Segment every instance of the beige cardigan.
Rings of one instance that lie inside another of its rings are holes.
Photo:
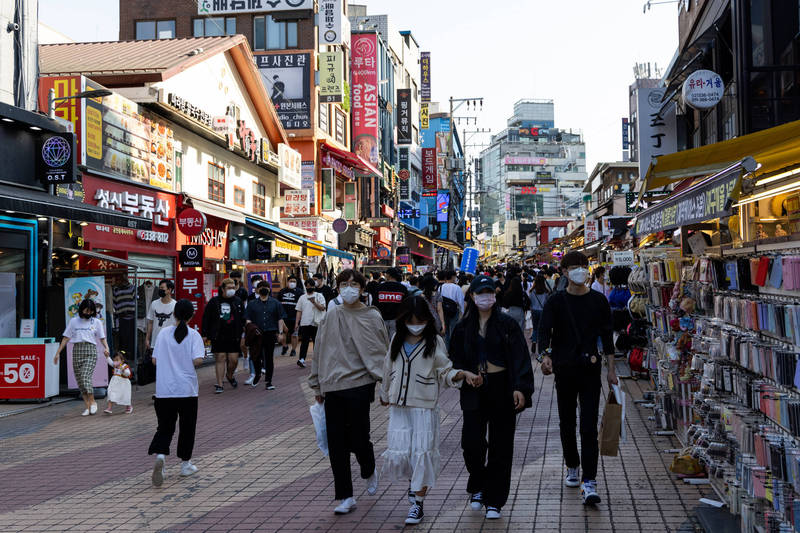
[[[429,357],[424,357],[425,343],[421,342],[417,347],[408,357],[404,356],[405,348],[402,349],[393,362],[389,349],[386,354],[383,367],[383,377],[380,393],[381,400],[394,405],[432,409],[437,406],[440,387],[449,387],[460,388],[463,380],[453,381],[459,370],[453,369],[452,361],[448,357],[444,341],[441,337],[437,335],[435,353]]]

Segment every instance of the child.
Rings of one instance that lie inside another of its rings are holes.
[[[114,360],[107,356],[105,361],[115,370],[107,389],[107,397],[108,403],[104,413],[108,414],[112,414],[113,403],[126,406],[125,413],[130,414],[134,411],[131,402],[131,386],[130,381],[131,371],[129,367],[125,362],[125,351],[120,351],[115,354]]]
[[[409,499],[411,506],[405,524],[418,524],[423,516],[423,502],[428,489],[434,485],[439,469],[439,419],[438,404],[439,390],[441,386],[459,387],[464,379],[471,383],[480,378],[471,372],[453,369],[443,340],[438,333],[435,320],[424,297],[419,295],[405,299],[396,323],[396,332],[384,361],[384,376],[380,392],[381,405],[391,405],[385,460],[382,473],[396,480],[410,480]]]

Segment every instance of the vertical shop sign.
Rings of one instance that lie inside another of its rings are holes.
[[[637,92],[637,102],[638,118],[637,122],[638,132],[637,139],[638,143],[639,177],[644,178],[650,165],[652,158],[672,153],[677,150],[676,119],[676,109],[675,104],[671,104],[662,111],[661,107],[665,88],[647,89],[640,88]]]
[[[450,201],[450,192],[439,192],[437,195],[437,222],[447,222],[448,218],[449,205]]]
[[[421,52],[420,56],[421,74],[421,88],[420,101],[426,103],[431,101],[431,87],[430,56],[430,52]]]
[[[204,289],[204,279],[202,270],[182,270],[177,273],[177,299],[187,299],[191,301],[195,312],[194,316],[189,323],[190,327],[199,328],[203,313],[205,304]]]
[[[373,164],[379,163],[378,137],[379,123],[377,58],[377,34],[360,34],[355,39],[352,46],[351,74],[352,82],[351,113],[353,124],[352,136],[353,140],[353,152]]]
[[[343,54],[340,50],[333,52],[323,52],[318,55],[318,68],[320,75],[320,86],[319,97],[321,102],[328,103],[335,103],[342,102],[344,77],[343,68]]]
[[[584,225],[584,243],[589,244],[594,242],[600,239],[599,226],[598,220],[591,218],[586,218]]]
[[[399,169],[398,173],[399,183],[399,199],[402,201],[406,201],[410,199],[410,180],[409,157],[409,147],[399,147]]]
[[[629,121],[627,117],[622,117],[622,150],[629,150]]]
[[[437,190],[437,165],[436,148],[422,148],[422,177],[423,195],[429,196]]]
[[[270,95],[271,100],[285,129],[306,129],[311,127],[310,98],[311,76],[311,54],[302,52],[298,53],[255,54],[256,62],[264,84]]]
[[[397,136],[399,145],[407,145],[412,144],[412,132],[411,109],[411,91],[408,89],[397,89]]]
[[[420,103],[420,129],[425,130],[429,129],[429,103]]]
[[[73,96],[86,89],[84,76],[67,76],[65,77],[40,77],[38,81],[38,104],[41,111],[48,111],[49,89],[54,89],[55,98],[67,98]],[[85,160],[83,135],[83,124],[85,113],[85,99],[72,99],[58,101],[55,111],[56,116],[72,123],[75,136],[76,150],[75,158],[77,164],[82,164]]]
[[[319,5],[319,45],[338,45],[342,44],[342,4],[341,0],[320,0]]]
[[[316,193],[315,182],[315,166],[314,161],[301,161],[301,188],[310,191],[310,205],[315,206],[315,197]]]
[[[334,207],[335,181],[335,177],[333,169],[329,168],[324,168],[321,170],[322,192],[322,211],[333,211]]]

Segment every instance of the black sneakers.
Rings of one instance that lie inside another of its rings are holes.
[[[288,350],[288,346],[283,346],[282,348],[281,355],[284,356],[286,355]]]
[[[228,379],[228,381],[234,389],[238,387],[238,381],[234,378],[236,377],[231,377],[226,379]]]
[[[411,506],[408,513],[405,523],[411,525],[415,524],[419,524],[424,516],[423,507],[423,502],[415,501]]]
[[[470,506],[472,510],[479,511],[482,507],[484,502],[483,499],[483,495],[480,491],[471,495]]]
[[[224,391],[223,387],[219,385],[215,385],[215,394],[220,394]]]

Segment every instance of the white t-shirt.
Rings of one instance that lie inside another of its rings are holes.
[[[148,311],[146,319],[153,322],[150,343],[150,348],[154,347],[156,339],[159,333],[164,327],[177,325],[173,313],[177,301],[173,299],[166,305],[159,299],[152,302]]]
[[[307,326],[314,325],[314,320],[315,314],[319,311],[313,304],[307,293],[301,296],[297,301],[296,310],[302,314],[299,326]],[[314,300],[324,308],[325,304],[324,296],[320,293],[316,292],[313,295]]]
[[[205,349],[201,335],[195,330],[189,327],[188,334],[179,345],[173,336],[176,326],[165,326],[156,340],[152,356],[156,361],[156,398],[173,398],[198,397],[198,380],[194,364],[194,359],[204,359]]]
[[[107,338],[104,323],[99,319],[94,317],[87,320],[79,317],[73,317],[69,322],[63,334],[66,337],[70,339],[68,344],[72,344],[84,342],[88,343],[95,344],[101,339]]]
[[[464,312],[465,301],[464,294],[460,287],[453,283],[443,283],[440,290],[442,296],[450,299],[458,303],[462,316]]]
[[[601,284],[599,280],[595,280],[591,285],[591,289],[601,293],[608,297],[612,289],[608,286]]]

